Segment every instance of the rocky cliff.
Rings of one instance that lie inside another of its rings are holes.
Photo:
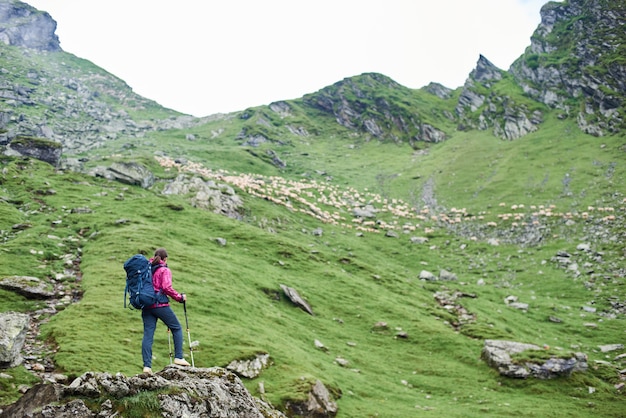
[[[48,13],[39,11],[31,6],[15,0],[4,0],[0,2],[0,42],[5,44],[45,51],[57,51],[61,50],[58,37],[55,33],[57,24]]]
[[[540,102],[562,111],[562,117],[576,117],[581,131],[597,136],[618,132],[626,127],[624,120],[626,113],[624,98],[626,90],[626,3],[621,1],[599,0],[571,0],[563,3],[550,2],[541,9],[541,22],[531,39],[531,45],[526,51],[510,68],[510,72],[527,95]]]

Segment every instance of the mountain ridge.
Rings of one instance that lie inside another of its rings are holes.
[[[550,107],[560,111],[560,117],[574,117],[580,129],[594,136],[621,132],[625,113],[623,99],[626,89],[622,80],[626,70],[619,53],[624,43],[623,36],[617,36],[609,43],[596,42],[604,32],[618,33],[624,22],[622,5],[611,5],[611,14],[603,15],[604,0],[594,0],[588,4],[581,1],[546,4],[541,10],[542,22],[532,36],[529,48],[512,65],[508,71],[499,69],[481,55],[464,86],[447,92],[461,91],[453,112],[449,105],[416,98],[425,88],[414,90],[402,86],[385,76],[370,73],[347,78],[296,100],[315,112],[322,110],[345,128],[369,134],[375,138],[407,143],[414,147],[417,141],[438,142],[449,137],[454,131],[471,129],[490,130],[500,139],[515,140],[539,129]],[[153,130],[192,127],[206,122],[207,118],[194,118],[161,108],[155,103],[135,95],[121,80],[106,81],[108,74],[92,75],[96,67],[83,66],[88,73],[67,78],[61,61],[54,73],[39,74],[31,72],[12,82],[8,78],[2,90],[4,98],[14,100],[16,110],[3,112],[0,127],[8,132],[2,142],[5,146],[17,135],[42,137],[62,143],[65,153],[79,153],[121,135],[140,137]],[[24,3],[6,0],[3,4],[3,23],[0,27],[5,44],[30,48],[45,53],[59,53],[58,39],[54,33],[56,22],[46,13],[39,12]],[[29,117],[16,117],[15,111],[43,101],[45,95],[48,108],[66,109],[44,115],[28,110]],[[371,77],[379,83],[377,89],[360,98],[356,86],[363,83],[363,77]],[[561,65],[551,57],[554,53],[563,54],[565,49],[553,45],[556,39],[565,44],[573,58]],[[112,100],[124,104],[120,109],[111,108],[104,99],[113,92],[125,92]],[[586,74],[578,84],[577,77],[568,75],[572,66],[580,66]],[[161,111],[159,119],[146,120],[142,116],[146,109]],[[46,84],[62,86],[66,97],[51,93]],[[571,33],[562,30],[573,22],[587,22]],[[60,114],[71,115],[74,121],[57,118]],[[433,118],[432,110],[436,110],[444,117]],[[594,60],[584,51],[595,50]],[[608,71],[598,71],[605,61]],[[583,110],[578,112],[573,109],[580,105]],[[96,119],[97,124],[92,124],[88,118]],[[555,39],[555,32],[563,35]]]

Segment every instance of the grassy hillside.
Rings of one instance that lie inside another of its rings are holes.
[[[68,305],[42,327],[42,339],[56,343],[54,359],[59,371],[75,376],[87,370],[132,373],[141,372],[141,320],[138,312],[123,309],[124,260],[136,252],[151,253],[158,245],[168,248],[176,288],[187,293],[190,336],[201,344],[194,353],[196,366],[220,366],[264,352],[271,355],[272,365],[256,379],[245,381],[252,393],[260,397],[258,386],[263,381],[266,398],[275,405],[306,395],[308,381],[322,380],[338,399],[339,416],[409,416],[428,412],[449,416],[621,416],[620,395],[614,388],[622,365],[597,347],[622,341],[623,315],[611,316],[611,300],[623,301],[624,178],[624,137],[588,138],[564,122],[551,121],[546,128],[519,141],[501,142],[487,133],[456,133],[450,140],[421,150],[347,135],[304,137],[292,136],[289,143],[244,147],[233,140],[245,120],[232,116],[188,131],[165,131],[140,140],[113,140],[91,157],[90,166],[124,158],[144,162],[164,181],[175,176],[177,170],[160,167],[153,154],[197,162],[190,170],[234,183],[252,173],[264,184],[274,184],[275,201],[237,188],[245,203],[245,219],[238,221],[192,207],[184,197],[160,195],[162,181],[149,190],[56,170],[32,160],[4,159],[1,181],[3,260],[0,276],[25,275],[55,277],[64,271],[68,253],[80,259],[81,279],[67,278],[64,286],[82,293],[81,301]],[[549,346],[555,356],[581,350],[589,356],[589,371],[548,381],[503,379],[479,358],[484,339],[504,339]],[[576,245],[588,241],[603,262],[593,262],[593,271],[577,277],[553,260],[558,251],[568,251],[585,262]],[[350,201],[370,201],[380,210],[378,231],[362,231],[352,220]],[[456,302],[477,318],[466,323],[436,301],[436,292],[465,294]],[[169,363],[166,328],[156,329],[153,367],[157,370]],[[280,291],[281,283],[294,288],[312,305],[314,317],[293,306]],[[2,290],[7,310],[30,311],[36,303]],[[458,275],[458,282],[428,282],[417,278],[423,269],[438,274],[442,268]],[[2,404],[15,399],[17,383],[28,375],[19,368],[11,370],[16,379],[3,385]],[[528,232],[523,223],[536,224],[543,239],[536,245],[509,244]],[[504,300],[511,295],[530,305],[527,312],[507,306]],[[288,166],[282,170],[273,165],[265,157],[271,148]],[[286,205],[285,192],[304,189]],[[428,237],[427,244],[411,244],[411,236]],[[21,232],[11,229],[17,222],[31,225]],[[328,213],[336,222],[316,218],[313,214]],[[609,206],[616,220],[605,220]],[[323,343],[327,351],[315,347],[315,339]],[[398,238],[385,236],[387,230],[396,231]],[[499,246],[488,243],[489,237],[499,239]],[[554,204],[549,216],[539,213]],[[220,246],[215,239],[224,238],[228,244]],[[173,309],[184,319],[181,305]],[[581,309],[593,305],[596,313]],[[312,232],[322,227],[321,237]],[[511,213],[523,216],[516,222]]]

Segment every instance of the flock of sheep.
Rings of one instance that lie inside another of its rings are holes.
[[[453,208],[445,212],[434,213],[433,209],[426,207],[418,209],[399,199],[386,199],[367,190],[359,191],[351,187],[340,187],[327,183],[319,183],[311,178],[295,181],[276,176],[265,176],[258,174],[232,173],[226,170],[213,170],[194,162],[179,163],[168,157],[156,157],[159,163],[168,170],[172,169],[201,176],[209,180],[221,182],[234,186],[249,194],[313,217],[324,223],[332,224],[359,231],[376,233],[397,230],[408,232],[422,230],[427,234],[433,232],[435,227],[470,221],[482,221],[492,228],[502,224],[512,227],[524,226],[529,224],[538,225],[546,218],[587,219],[594,213],[600,214],[602,222],[610,222],[616,219],[614,207],[589,207],[583,212],[559,212],[555,205],[528,205],[521,204],[507,205],[501,202],[498,206],[503,213],[494,214],[486,211],[471,215],[465,208]],[[621,207],[620,211],[626,211],[626,207]],[[626,197],[622,203],[626,204]]]

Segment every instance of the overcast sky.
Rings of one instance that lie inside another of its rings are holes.
[[[348,77],[368,72],[381,73],[410,88],[420,88],[433,81],[451,88],[462,86],[481,54],[501,69],[507,70],[530,44],[530,37],[540,22],[540,9],[548,0],[174,0],[25,0],[28,4],[48,12],[57,23],[57,33],[64,51],[89,60],[125,81],[135,92],[171,109],[198,116],[236,111],[281,100],[298,98]]]

